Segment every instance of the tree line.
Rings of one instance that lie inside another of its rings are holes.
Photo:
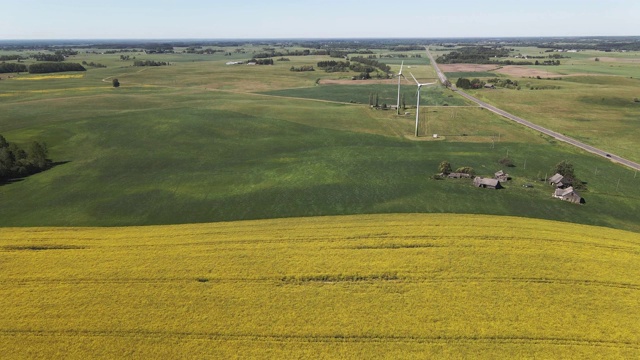
[[[34,74],[74,71],[87,71],[81,64],[73,63],[45,62],[47,63],[38,63],[29,65],[14,63],[0,63],[0,73],[17,73],[26,72]]]
[[[133,66],[141,67],[146,66],[165,66],[170,65],[166,62],[157,61],[149,60],[135,60],[133,64]]]
[[[39,63],[33,64],[28,66],[28,72],[32,74],[45,73],[65,72],[70,71],[87,71],[81,64],[77,63],[53,62],[47,62],[45,63]]]
[[[363,58],[365,57],[353,57],[349,60],[353,61],[366,65],[370,68],[372,67],[375,68],[379,69],[385,73],[389,73],[391,70],[390,66],[386,64],[376,61],[378,60]],[[359,66],[357,70],[352,68],[353,71],[361,71]],[[368,71],[364,70],[367,72],[373,72],[373,69],[372,71]],[[353,67],[354,65],[355,64],[350,65]]]
[[[340,61],[330,60],[328,61],[321,61],[317,63],[317,67],[328,72],[348,72],[351,64],[349,61]]]
[[[61,62],[65,60],[65,56],[63,54],[59,53],[60,54],[35,54],[30,56],[37,61],[57,62]]]
[[[14,143],[10,143],[0,134],[0,182],[16,178],[23,177],[43,171],[50,168],[52,164],[51,160],[47,159],[48,151],[45,144],[35,141],[29,144],[26,151]]]

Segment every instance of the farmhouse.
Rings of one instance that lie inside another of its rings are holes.
[[[473,181],[474,182],[474,186],[484,188],[494,189],[498,189],[502,188],[502,187],[499,180],[495,179],[484,178],[480,177],[476,177]]]
[[[509,180],[509,175],[500,170],[494,174],[495,179],[496,179],[501,182],[505,182]]]
[[[495,89],[495,85],[490,83],[488,83],[484,85],[484,88],[493,89]]]
[[[583,199],[579,194],[574,191],[573,187],[569,187],[565,189],[563,189],[558,188],[555,191],[552,195],[555,199],[556,198],[573,203],[579,204],[584,203]]]
[[[559,188],[563,186],[565,184],[561,183],[564,178],[561,174],[557,173],[556,174],[549,178],[548,181],[550,185],[553,185]]]

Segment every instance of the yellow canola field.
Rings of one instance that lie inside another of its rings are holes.
[[[448,358],[640,358],[640,234],[610,229],[540,220],[490,216],[439,214],[395,214],[250,221],[186,225],[112,228],[0,228],[0,353],[3,359],[49,358],[84,359],[137,358],[164,359],[225,358],[403,359]]]
[[[21,76],[12,78],[12,80],[24,81],[52,80],[50,79],[79,79],[84,78],[84,74],[57,74],[53,75],[45,75],[25,76]]]

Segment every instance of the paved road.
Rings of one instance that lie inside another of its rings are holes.
[[[556,139],[567,143],[594,154],[598,155],[636,170],[640,170],[640,164],[634,162],[613,154],[608,153],[600,149],[583,143],[579,141],[530,122],[526,120],[511,114],[498,108],[480,100],[468,94],[461,90],[457,89],[452,85],[452,89],[467,99],[476,103],[480,106],[489,110],[508,119],[552,137]],[[440,80],[444,84],[448,80],[439,68],[428,48],[426,48],[427,54]]]

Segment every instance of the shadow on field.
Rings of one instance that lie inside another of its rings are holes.
[[[15,179],[0,180],[0,186],[4,186],[7,185],[24,181],[24,178],[13,178]]]
[[[45,171],[55,168],[55,167],[69,163],[70,161],[60,161],[56,162],[52,162],[50,167],[48,169],[33,173],[33,174],[28,175],[20,177],[13,178],[2,180],[0,180],[0,186],[3,186],[12,184],[24,181],[27,177],[32,176]]]

